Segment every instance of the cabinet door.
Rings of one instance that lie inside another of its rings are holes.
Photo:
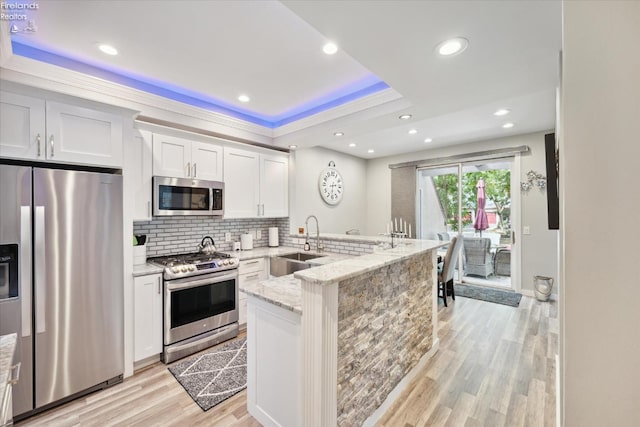
[[[220,146],[208,143],[193,141],[191,150],[192,168],[192,178],[215,181],[223,181],[223,148]]]
[[[45,104],[43,100],[6,92],[0,92],[0,115],[1,119],[0,132],[0,157],[6,157],[39,160],[45,160],[44,146],[45,136]]]
[[[259,192],[259,157],[258,153],[239,149],[225,148],[224,153],[225,210],[224,214],[225,218],[250,218],[259,216],[260,201]]]
[[[58,162],[80,164],[122,168],[122,151],[123,141],[122,118],[114,114],[93,110],[87,108],[46,101],[46,121],[47,137],[44,150],[48,160]]]
[[[260,159],[260,193],[261,215],[267,217],[285,217],[289,215],[288,194],[288,157],[283,155],[269,155],[261,154]]]
[[[125,165],[125,173],[130,174],[132,178],[130,182],[133,187],[134,201],[133,221],[147,221],[152,219],[152,208],[151,204],[152,192],[152,135],[149,131],[136,130],[134,129],[132,142],[126,146]]]
[[[191,142],[187,140],[179,138],[157,134],[153,134],[153,175],[181,178],[189,178],[191,174]]]
[[[162,279],[160,274],[135,277],[134,281],[134,361],[138,361],[162,352]]]

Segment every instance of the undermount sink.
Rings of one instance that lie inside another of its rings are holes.
[[[326,255],[321,255],[299,252],[291,254],[273,257],[270,260],[270,275],[278,277],[288,275],[300,270],[311,268],[313,266],[306,261],[325,256]]]
[[[293,254],[283,255],[282,255],[278,257],[286,258],[292,260],[302,261],[306,261],[317,258],[326,256],[324,255],[315,254],[302,252],[298,252]]]

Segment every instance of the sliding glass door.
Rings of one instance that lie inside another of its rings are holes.
[[[514,163],[513,158],[507,158],[454,164],[418,169],[417,186],[417,219],[419,234],[421,239],[449,240],[453,235],[461,234],[464,240],[463,250],[460,256],[456,277],[457,281],[486,286],[513,288],[512,280],[514,244],[512,229],[513,225],[512,171]]]

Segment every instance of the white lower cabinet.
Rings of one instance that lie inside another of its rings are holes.
[[[268,263],[266,258],[258,258],[249,260],[241,261],[239,267],[239,288],[242,289],[248,285],[268,279]],[[247,295],[241,291],[239,294],[239,323],[240,327],[245,327],[247,322]]]
[[[162,352],[163,339],[162,334],[163,327],[162,306],[162,278],[161,274],[134,277],[134,362],[156,355]]]

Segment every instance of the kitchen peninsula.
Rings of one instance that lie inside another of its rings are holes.
[[[247,402],[249,412],[264,425],[299,426],[367,425],[375,422],[406,384],[412,375],[437,349],[437,287],[436,252],[443,242],[422,240],[409,240],[397,247],[338,261],[258,283],[243,289],[248,295],[247,339],[248,343],[248,379]]]

